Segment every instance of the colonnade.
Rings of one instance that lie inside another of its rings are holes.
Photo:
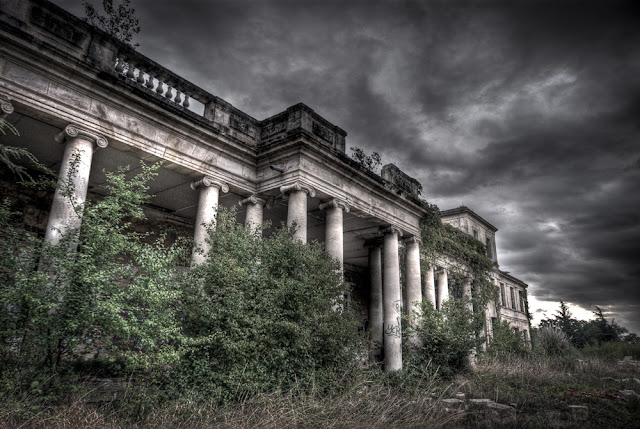
[[[394,371],[402,368],[402,342],[401,321],[403,309],[400,278],[399,243],[404,233],[394,225],[380,228],[382,239],[364,243],[369,249],[370,290],[369,327],[374,345],[373,356],[380,358],[383,347],[385,371]],[[66,144],[60,171],[60,187],[56,189],[44,241],[57,245],[65,233],[78,228],[81,222],[82,208],[86,198],[93,154],[96,149],[108,147],[106,138],[71,123],[56,137],[56,141]],[[436,274],[432,266],[427,271],[421,284],[420,255],[420,240],[416,236],[403,239],[406,249],[406,313],[410,324],[415,324],[419,317],[420,305],[423,299],[428,301],[439,310],[449,297],[447,269],[441,267]],[[207,229],[214,227],[220,193],[229,192],[229,186],[210,177],[205,177],[191,184],[191,188],[199,193],[197,213],[194,235],[196,246],[192,256],[192,266],[203,263],[210,248]],[[288,201],[287,225],[294,228],[294,237],[303,243],[307,243],[307,200],[317,194],[313,188],[299,182],[280,187],[280,192]],[[327,252],[343,266],[344,233],[343,214],[351,209],[345,202],[335,198],[320,204],[319,208],[326,211],[325,246]],[[272,204],[269,200],[254,194],[240,201],[239,205],[246,208],[246,226],[256,230],[263,223],[264,209]],[[471,286],[468,280],[463,285],[463,294],[471,296]],[[409,337],[414,346],[420,344],[417,337]]]
[[[384,358],[384,367],[387,372],[402,369],[401,317],[403,313],[401,291],[399,279],[399,264],[398,241],[403,234],[394,226],[381,229],[384,234],[384,240],[373,240],[364,244],[369,250],[370,297],[369,304],[369,329],[373,346],[371,356],[374,361]],[[415,236],[403,240],[406,248],[406,277],[405,294],[407,307],[404,311],[409,325],[414,327],[420,317],[420,308],[423,300],[428,301],[435,309],[440,310],[449,297],[448,269],[442,266],[437,270],[430,266],[424,274],[424,280],[421,285],[420,256],[419,247],[422,241]],[[471,300],[471,278],[465,278],[462,285],[462,294],[469,298],[468,308],[473,311]],[[412,346],[420,347],[420,339],[414,334],[408,336]]]

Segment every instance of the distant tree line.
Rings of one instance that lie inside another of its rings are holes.
[[[575,319],[569,309],[566,303],[561,300],[560,307],[556,312],[554,317],[542,320],[539,325],[539,329],[547,327],[562,331],[572,345],[578,348],[582,348],[588,345],[600,345],[611,342],[638,342],[638,335],[634,333],[629,333],[628,329],[617,324],[614,319],[608,320],[604,316],[603,311],[599,306],[595,306],[595,319],[587,321]]]

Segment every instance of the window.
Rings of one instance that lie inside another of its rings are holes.
[[[495,329],[497,324],[499,323],[497,318],[496,317],[492,317],[490,321],[491,325],[491,336],[493,337],[495,333]]]
[[[492,251],[491,240],[487,238],[486,241],[486,254],[489,259],[492,259]]]
[[[502,307],[506,307],[506,300],[504,283],[500,283],[500,291]]]
[[[518,291],[518,295],[520,307],[520,311],[523,312],[525,311],[524,303],[521,291]]]
[[[473,229],[473,237],[476,239],[478,239],[478,230],[474,228]]]
[[[515,310],[516,310],[516,306],[515,293],[514,288],[511,287],[510,290],[511,304],[511,308]]]

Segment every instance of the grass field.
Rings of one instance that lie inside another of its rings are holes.
[[[473,371],[463,373],[450,380],[435,378],[415,380],[401,374],[383,375],[376,371],[366,372],[344,384],[332,395],[304,394],[293,392],[278,392],[248,398],[238,403],[223,405],[192,400],[187,396],[157,404],[145,404],[143,394],[131,394],[118,400],[93,403],[85,402],[92,392],[80,388],[75,394],[47,405],[30,394],[5,394],[0,405],[0,427],[15,428],[138,428],[253,428],[276,429],[316,427],[329,428],[426,428],[506,427],[529,428],[640,428],[640,399],[633,394],[622,394],[623,390],[640,392],[640,366],[618,363],[625,355],[640,358],[640,345],[610,344],[600,348],[590,348],[562,358],[533,355],[522,357],[481,358]],[[512,420],[489,415],[482,407],[469,407],[471,398],[489,400],[515,408]],[[569,408],[573,405],[587,406],[589,410],[585,420],[575,420]],[[465,401],[453,410],[442,402],[457,395]]]

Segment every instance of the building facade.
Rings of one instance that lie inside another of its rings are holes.
[[[270,221],[275,228],[282,222],[296,226],[296,238],[304,243],[314,239],[325,243],[326,250],[341,263],[346,278],[355,284],[352,299],[362,310],[362,317],[375,340],[384,345],[384,360],[387,371],[402,368],[399,312],[410,311],[416,301],[429,300],[436,306],[448,298],[447,261],[422,274],[420,268],[420,221],[428,210],[416,196],[420,184],[393,165],[384,166],[379,177],[345,155],[346,132],[301,103],[262,121],[247,114],[45,0],[0,0],[0,87],[2,115],[20,131],[21,136],[4,135],[2,144],[25,147],[63,178],[76,161],[73,190],[76,202],[99,196],[106,172],[124,165],[163,161],[158,177],[151,184],[152,203],[145,208],[150,219],[188,229],[201,246],[206,246],[204,225],[214,219],[218,207],[237,207],[238,220],[249,225]],[[504,305],[488,310],[488,317],[503,317],[527,332],[525,284],[498,270],[493,227],[471,211],[464,218],[469,232],[487,241],[492,259],[496,262],[495,280],[505,285]],[[35,199],[22,198],[25,228],[44,236],[44,240],[55,244],[66,229],[76,226],[80,219],[69,214],[73,209],[59,193]],[[406,247],[406,283],[400,286],[400,246]],[[10,178],[3,177],[3,194],[11,194]],[[195,252],[192,263],[201,263],[204,256]],[[443,220],[449,222],[454,220],[446,211]]]

